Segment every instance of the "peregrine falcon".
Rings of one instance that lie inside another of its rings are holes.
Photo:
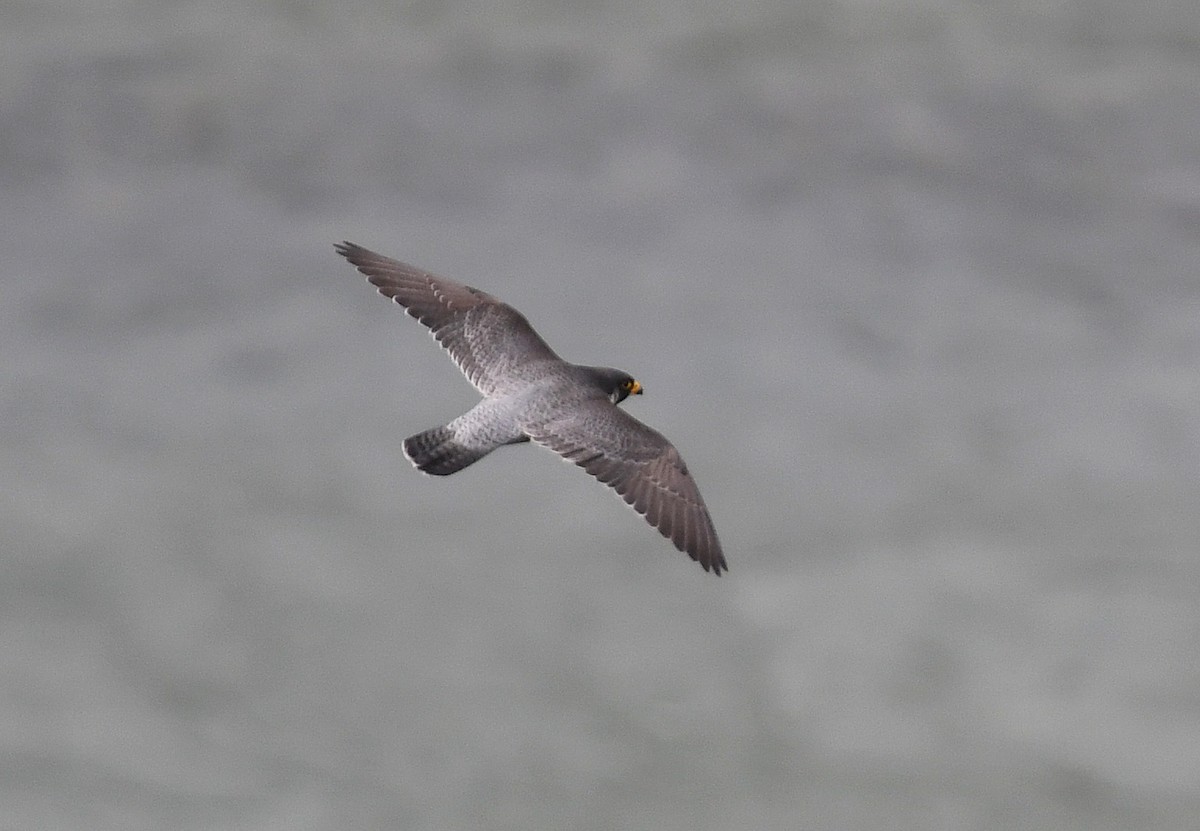
[[[553,451],[615,490],[645,520],[706,570],[718,575],[728,568],[707,508],[683,459],[669,440],[616,406],[630,395],[642,395],[642,385],[627,373],[616,369],[572,364],[560,358],[517,310],[481,290],[440,277],[345,241],[334,247],[384,296],[392,299],[425,326],[484,398],[473,409],[446,424],[405,438],[402,451],[412,464],[425,473],[442,476],[458,472],[502,445],[532,441]]]

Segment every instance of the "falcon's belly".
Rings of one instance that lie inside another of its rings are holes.
[[[485,453],[503,445],[529,440],[523,428],[524,416],[528,408],[525,402],[528,393],[522,392],[486,398],[466,413],[450,422],[447,426],[452,432],[456,441],[465,447]]]

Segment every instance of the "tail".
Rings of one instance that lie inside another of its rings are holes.
[[[429,474],[443,476],[452,474],[466,467],[486,455],[488,451],[470,448],[457,442],[453,431],[444,425],[419,433],[404,440],[403,451],[407,459],[418,469]]]

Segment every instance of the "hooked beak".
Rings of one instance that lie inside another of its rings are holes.
[[[641,395],[643,392],[643,387],[638,381],[634,380],[631,388],[629,393],[636,395]]]

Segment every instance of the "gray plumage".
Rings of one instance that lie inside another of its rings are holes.
[[[334,248],[368,278],[369,282],[426,326],[484,398],[477,406],[448,424],[416,434],[403,442],[404,455],[420,470],[435,475],[449,475],[469,465],[501,446],[532,440],[576,464],[613,489],[652,526],[705,569],[719,575],[727,566],[713,524],[695,483],[678,451],[660,434],[616,406],[630,394],[642,394],[641,385],[628,374],[616,369],[575,365],[560,359],[518,311],[483,291],[429,273],[344,241]]]

